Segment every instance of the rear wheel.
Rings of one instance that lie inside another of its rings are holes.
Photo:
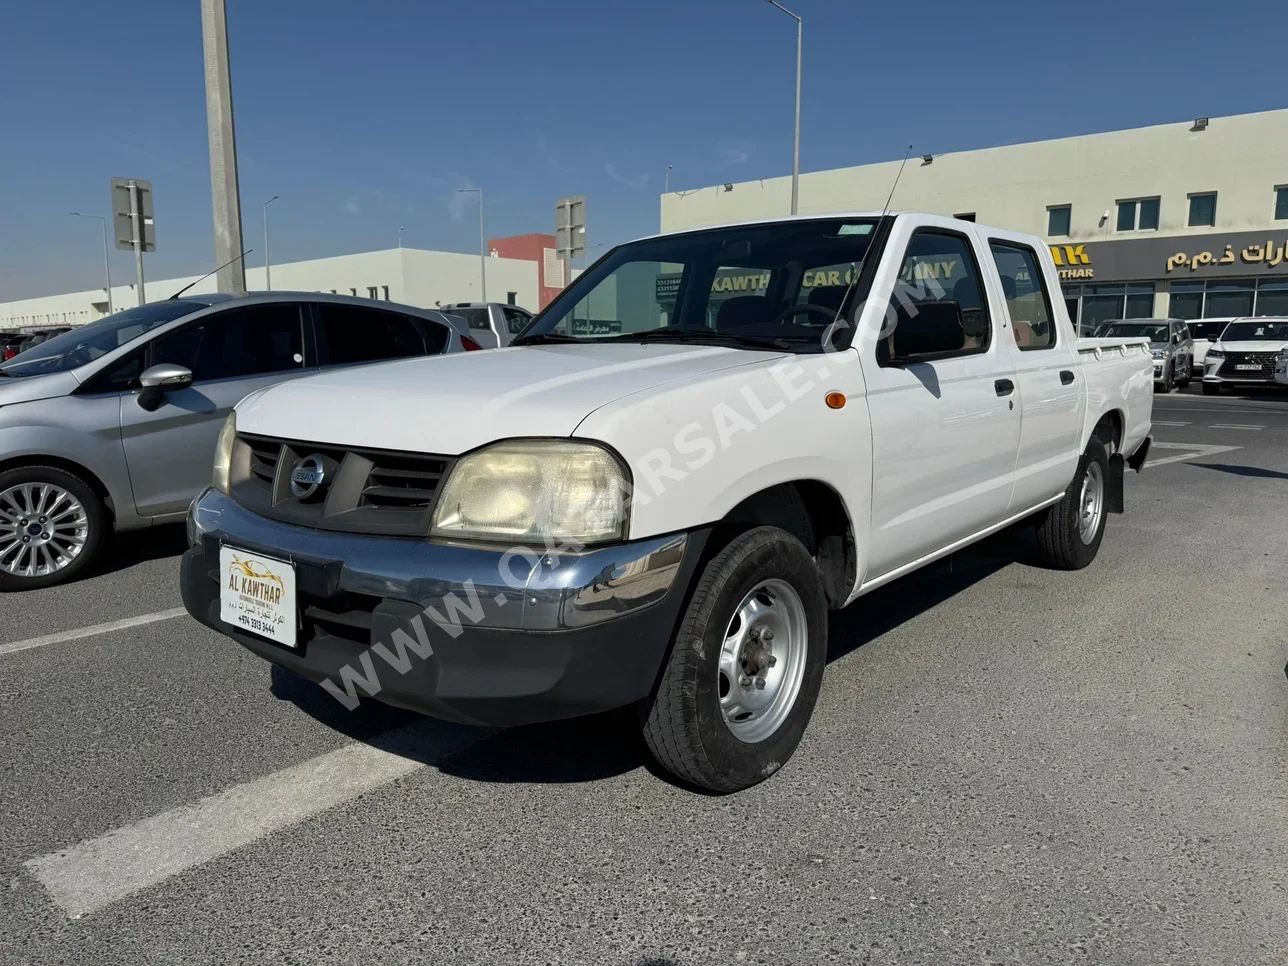
[[[1097,554],[1103,535],[1107,513],[1108,462],[1106,449],[1099,439],[1091,438],[1080,462],[1076,474],[1061,500],[1047,510],[1037,525],[1036,535],[1040,553],[1046,564],[1059,569],[1080,569],[1090,564]]]
[[[1192,360],[1187,362],[1182,368],[1182,372],[1177,381],[1177,386],[1182,389],[1187,388],[1191,381],[1192,375]]]
[[[1202,390],[1204,395],[1216,396],[1220,394],[1220,384],[1205,382],[1202,385]]]
[[[797,747],[811,716],[821,685],[827,646],[826,605],[815,562],[797,538],[778,528],[760,527],[739,535],[709,562],[699,576],[656,691],[643,707],[643,735],[658,762],[678,777],[716,792],[734,792],[763,780],[784,764]]]
[[[108,516],[100,499],[80,477],[59,468],[44,466],[14,468],[0,474],[0,591],[33,589],[61,583],[72,578],[88,565],[102,544]]]

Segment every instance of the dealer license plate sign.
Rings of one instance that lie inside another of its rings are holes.
[[[1253,371],[1257,370],[1261,367],[1256,364],[1236,364],[1235,369],[1241,371]]]
[[[297,647],[297,627],[296,576],[293,564],[225,545],[220,547],[221,620],[242,630],[292,648]]]

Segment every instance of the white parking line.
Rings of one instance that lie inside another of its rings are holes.
[[[1152,426],[1175,427],[1183,427],[1191,425],[1191,422],[1185,421],[1172,421],[1152,420]]]
[[[400,778],[483,739],[491,732],[419,721],[376,738],[381,747],[355,743],[288,768],[24,863],[25,868],[45,886],[55,903],[74,919],[208,862]]]
[[[1159,459],[1149,460],[1144,464],[1144,468],[1148,468],[1171,463],[1188,460],[1198,457],[1204,457],[1236,450],[1242,448],[1238,446],[1197,444],[1165,442],[1153,442],[1151,449],[1156,450],[1179,450],[1183,452],[1179,455]]]
[[[1265,428],[1265,425],[1249,424],[1211,424],[1211,428],[1217,429],[1236,430],[1261,430]]]
[[[0,645],[0,655],[82,638],[166,620],[184,615],[186,612],[183,606],[162,611],[99,624]]]

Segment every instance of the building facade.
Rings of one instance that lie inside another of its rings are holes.
[[[895,188],[891,208],[931,211],[1045,237],[1059,268],[1070,313],[1086,330],[1107,319],[1158,317],[1202,318],[1241,315],[1288,315],[1288,109],[947,154],[910,157]],[[660,198],[663,232],[788,214],[791,178],[775,178],[669,193]],[[801,174],[798,207],[801,214],[882,210],[895,183],[900,161]]]
[[[273,290],[332,292],[430,308],[453,302],[481,301],[480,256],[406,248],[271,265],[271,278]],[[553,252],[553,236],[526,235],[489,241],[491,256],[485,260],[487,296],[493,302],[507,302],[535,311],[543,307],[559,289],[548,286],[542,254],[542,239],[548,239]],[[0,303],[0,330],[32,331],[51,326],[84,324],[106,316],[109,307],[105,289],[100,289]],[[158,280],[144,279],[147,301],[164,300],[199,278],[199,276]],[[117,311],[139,304],[133,284],[113,285],[112,302]],[[246,269],[247,289],[254,291],[265,290],[265,269],[261,266]],[[216,280],[213,275],[190,288],[189,295],[216,292]]]

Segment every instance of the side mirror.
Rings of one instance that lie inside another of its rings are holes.
[[[1207,338],[1208,341],[1214,343],[1219,341],[1219,334],[1210,334]]]
[[[158,408],[163,397],[166,392],[184,389],[192,385],[193,375],[190,369],[176,364],[166,363],[153,366],[144,371],[139,378],[142,390],[138,398],[139,405],[147,411],[154,411]]]
[[[1173,333],[1172,338],[1172,344],[1179,344],[1181,341],[1181,336],[1177,333]]]
[[[892,334],[891,363],[900,365],[946,353],[961,351],[967,344],[960,303],[953,300],[938,300],[900,305],[897,311],[895,328]]]

